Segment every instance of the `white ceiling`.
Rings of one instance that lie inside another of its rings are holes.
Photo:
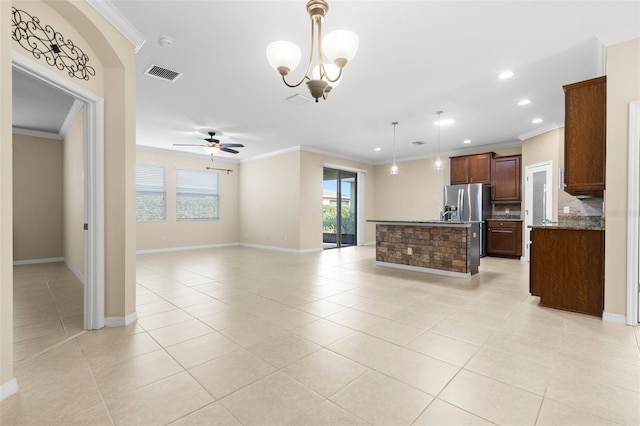
[[[13,91],[12,104],[12,123],[14,128],[59,135],[74,101],[72,97],[42,82],[14,69],[12,73],[12,85]]]
[[[221,158],[244,160],[301,146],[375,164],[388,162],[392,159],[393,131],[391,121],[397,121],[397,157],[403,159],[435,156],[437,146],[436,110],[443,110],[442,119],[455,118],[456,124],[441,128],[441,153],[456,153],[518,143],[523,136],[564,125],[563,85],[604,74],[604,47],[640,36],[640,2],[612,1],[494,1],[358,1],[330,0],[323,33],[338,29],[350,29],[360,36],[360,50],[352,62],[347,65],[342,83],[324,100],[296,105],[284,100],[297,93],[309,96],[305,85],[295,89],[287,88],[265,59],[266,44],[282,38],[299,44],[305,58],[309,50],[309,20],[304,1],[129,1],[111,0],[113,4],[147,41],[137,53],[137,144],[174,150],[173,143],[195,143],[211,129],[220,133],[222,142],[243,143],[240,155],[218,154]],[[153,63],[185,74],[172,84],[142,74]],[[172,48],[163,48],[158,42],[160,36],[171,36],[176,42]],[[509,80],[499,80],[496,75],[509,68],[516,74]],[[525,97],[531,99],[531,104],[520,108],[516,102]],[[530,123],[536,116],[545,120],[539,124]],[[299,79],[302,68],[291,73]],[[463,139],[470,139],[473,143],[464,146]],[[422,141],[426,144],[417,147],[413,141]]]

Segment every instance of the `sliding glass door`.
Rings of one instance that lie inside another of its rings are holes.
[[[323,247],[326,249],[343,247],[357,244],[356,233],[357,225],[356,220],[357,214],[357,173],[327,168],[324,168],[323,181]]]

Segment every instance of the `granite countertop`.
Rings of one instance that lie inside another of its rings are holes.
[[[480,222],[460,221],[454,221],[432,220],[366,220],[369,222],[384,224],[396,224],[419,225],[446,226],[454,226],[458,227],[463,226],[469,226],[473,223],[478,223]]]
[[[528,228],[535,229],[553,229],[576,230],[582,230],[605,231],[605,225],[600,222],[569,221],[565,222],[553,222],[548,224],[538,225],[532,225]]]

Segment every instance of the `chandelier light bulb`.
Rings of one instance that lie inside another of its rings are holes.
[[[268,60],[271,66],[280,72],[283,76],[296,69],[301,60],[301,50],[297,45],[291,42],[280,40],[282,41],[276,41],[269,44],[266,51]],[[282,73],[286,68],[286,73]]]
[[[337,30],[326,35],[323,40],[323,50],[325,55],[329,61],[336,64],[339,68],[343,68],[357,53],[359,46],[359,38],[355,33],[347,30]]]
[[[399,173],[399,169],[396,163],[394,162],[390,168],[390,174],[393,175],[397,175]]]

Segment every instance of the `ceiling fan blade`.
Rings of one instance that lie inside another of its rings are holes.
[[[220,147],[220,151],[236,154],[240,153],[239,152],[239,151],[224,147]]]
[[[173,146],[194,146],[205,147],[209,145],[197,144],[188,144],[174,143]]]
[[[244,147],[244,145],[236,143],[221,143],[220,146],[229,148],[234,147]]]

